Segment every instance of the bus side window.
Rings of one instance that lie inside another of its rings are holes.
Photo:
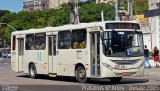
[[[71,44],[71,34],[69,30],[65,30],[67,31],[62,31],[58,32],[58,49],[69,49]]]
[[[87,33],[86,35],[86,29],[80,29],[78,30],[73,30],[72,33],[72,48],[75,49],[79,49],[77,48],[81,49],[86,48],[86,37]]]
[[[74,42],[73,44],[73,48],[76,48],[74,49],[79,48],[79,43],[78,42]]]
[[[38,50],[44,50],[46,46],[46,34],[44,33],[36,33],[35,36],[35,49]]]
[[[34,34],[27,34],[26,37],[25,49],[28,50],[33,50],[34,48]]]

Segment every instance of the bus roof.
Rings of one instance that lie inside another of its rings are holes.
[[[124,23],[135,23],[137,22],[129,21],[106,21],[102,22],[97,22],[85,23],[73,24],[69,24],[61,26],[53,27],[47,27],[39,29],[31,29],[19,31],[16,31],[12,32],[12,35],[14,35],[21,34],[19,35],[24,34],[32,33],[45,32],[55,31],[68,30],[80,29],[87,28],[96,27],[103,26],[103,24],[108,23],[121,23],[119,22]]]

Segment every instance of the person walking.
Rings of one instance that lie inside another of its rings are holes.
[[[144,68],[147,68],[147,64],[146,66],[147,63],[150,69],[151,67],[151,66],[148,60],[149,56],[149,50],[147,49],[147,45],[145,45],[144,54]]]
[[[157,69],[159,67],[159,63],[158,65],[159,61],[159,51],[157,47],[155,45],[154,50],[154,61],[156,65]]]

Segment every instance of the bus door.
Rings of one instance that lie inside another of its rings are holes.
[[[23,71],[23,62],[24,48],[24,38],[18,38],[18,72]]]
[[[48,36],[48,61],[49,73],[56,73],[56,59],[55,61],[56,53],[56,48],[57,50],[56,45],[56,35],[51,35],[53,36]]]
[[[91,32],[90,35],[90,46],[91,50],[90,48],[91,52],[90,50],[91,54],[90,52],[91,56],[91,75],[94,76],[100,76],[100,32]]]

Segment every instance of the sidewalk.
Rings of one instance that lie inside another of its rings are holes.
[[[154,62],[154,60],[149,60],[149,62],[152,67],[155,67],[156,65]],[[147,68],[149,65],[147,64],[146,64]],[[160,66],[160,63],[159,64]]]
[[[149,62],[152,67],[150,68],[145,68],[144,71],[144,76],[142,77],[147,78],[156,79],[160,79],[160,67],[158,68],[156,68],[156,63],[155,65],[154,60],[149,60]],[[147,67],[149,67],[148,63],[147,65],[146,63]],[[160,66],[160,63],[159,64]]]

